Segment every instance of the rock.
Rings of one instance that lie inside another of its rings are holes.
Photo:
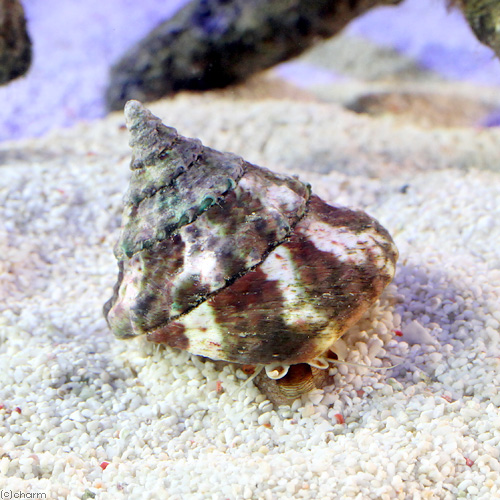
[[[492,48],[498,57],[500,57],[500,3],[496,0],[457,0],[456,2],[462,9],[472,29],[478,40]]]
[[[30,65],[32,56],[31,51],[31,42],[26,27],[26,23],[23,6],[16,0],[0,0],[0,84],[3,84],[25,74]]]
[[[106,97],[108,106],[112,110],[121,109],[128,99],[150,101],[185,89],[200,90],[223,87],[242,80],[255,73],[298,55],[318,41],[333,36],[346,26],[352,19],[375,5],[396,4],[402,0],[272,0],[197,0],[184,7],[174,17],[160,25],[134,47],[112,68],[110,82]]]

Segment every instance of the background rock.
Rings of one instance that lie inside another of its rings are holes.
[[[27,30],[23,7],[18,0],[0,0],[0,84],[3,84],[24,74],[29,68],[31,61],[31,42]]]
[[[463,9],[468,21],[479,40],[492,48],[498,57],[500,57],[500,3],[495,0],[457,0],[456,3]]]
[[[33,44],[33,62],[30,70],[25,76],[0,87],[2,110],[0,114],[0,141],[14,138],[38,136],[50,130],[69,126],[81,120],[93,120],[106,114],[104,97],[111,65],[157,25],[170,17],[184,4],[186,0],[144,0],[139,3],[128,0],[86,0],[82,2],[62,2],[58,0],[26,1],[24,7]],[[458,81],[491,86],[500,85],[500,63],[491,50],[477,41],[459,8],[448,9],[446,0],[406,0],[398,5],[374,8],[354,20],[337,36],[319,44],[299,57],[274,67],[270,72],[307,91],[312,87],[321,86],[321,97],[329,98],[329,85],[348,82],[354,89],[368,82],[376,86],[390,82],[419,83],[425,86],[428,81]]]
[[[133,48],[112,68],[110,82],[107,94],[107,105],[112,110],[121,109],[127,100],[134,99],[149,101],[186,89],[201,90],[224,87],[300,54],[319,40],[331,37],[342,29],[354,18],[373,6],[398,3],[402,0],[341,0],[334,2],[327,0],[276,0],[272,2],[265,0],[197,0],[190,3],[169,20],[159,26]]]

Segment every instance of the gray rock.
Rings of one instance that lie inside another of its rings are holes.
[[[318,41],[335,35],[357,16],[375,5],[398,4],[400,0],[265,0],[196,0],[179,11],[174,17],[160,25],[129,51],[111,70],[110,84],[107,93],[107,103],[110,110],[121,109],[128,99],[150,101],[185,89],[200,90],[223,87],[242,80],[255,73],[298,55]]]
[[[31,63],[31,42],[26,27],[26,23],[23,6],[16,0],[0,0],[0,85],[8,82],[26,73]]]
[[[497,0],[455,0],[455,3],[461,7],[471,27],[479,41],[491,47],[499,58],[500,56],[500,2]]]

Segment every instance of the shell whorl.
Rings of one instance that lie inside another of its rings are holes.
[[[164,125],[137,101],[131,101],[125,108],[127,126],[131,134],[132,159],[130,188],[126,197],[121,235],[115,250],[120,272],[113,296],[105,306],[105,315],[114,333],[122,339],[145,333],[152,342],[160,342],[211,358],[246,364],[282,364],[313,363],[376,299],[393,277],[397,251],[387,231],[365,213],[328,205],[310,192],[309,186],[294,178],[278,175],[229,153],[221,153],[203,145],[198,140],[184,138],[173,129]]]

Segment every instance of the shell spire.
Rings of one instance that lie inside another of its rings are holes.
[[[139,205],[145,198],[150,197],[160,190],[168,186],[194,162],[200,153],[202,146],[199,141],[192,141],[188,144],[184,144],[174,128],[165,125],[138,101],[128,101],[125,107],[125,116],[126,124],[130,134],[129,144],[132,149],[132,160],[130,166],[132,177],[126,202],[132,205]]]
[[[174,128],[166,126],[138,101],[129,101],[125,108],[126,123],[131,135],[130,144],[133,151],[131,165],[132,173],[129,190],[125,199],[122,236],[115,250],[116,257],[121,259],[123,255],[130,257],[140,251],[168,238],[181,227],[190,223],[211,206],[220,201],[228,192],[232,190],[243,173],[243,160],[238,156],[226,153],[221,153],[203,146],[199,140],[186,138],[178,134]]]
[[[126,126],[130,134],[129,144],[133,151],[132,161],[130,167],[133,170],[148,166],[154,164],[159,151],[166,150],[170,147],[177,136],[176,130],[163,124],[160,119],[155,116],[138,101],[132,100],[126,103],[124,110]]]

